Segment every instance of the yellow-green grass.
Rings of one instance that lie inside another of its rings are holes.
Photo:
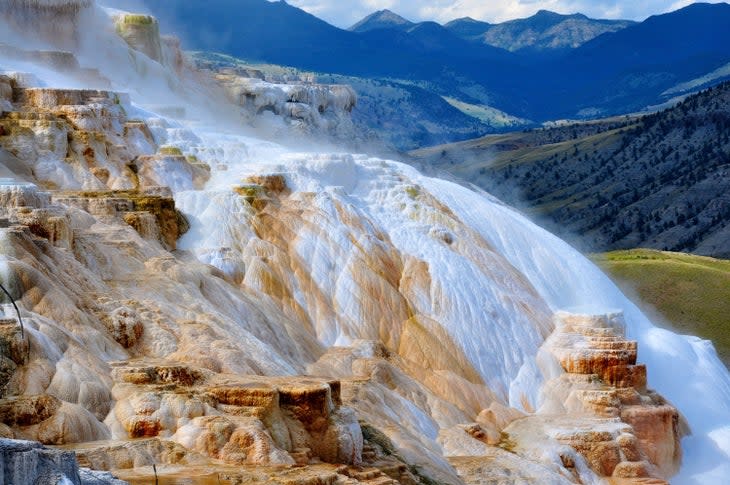
[[[145,25],[151,25],[155,23],[155,18],[151,16],[147,15],[135,14],[127,14],[123,16],[122,20],[124,24]]]
[[[470,104],[451,97],[443,96],[441,97],[452,106],[465,114],[496,127],[505,127],[528,124],[529,120],[524,119],[512,116],[504,112],[490,106]]]
[[[636,296],[641,300],[638,304],[649,305],[675,330],[681,333],[696,335],[713,341],[721,359],[730,367],[730,261],[686,254],[643,249],[636,249],[593,255],[592,259],[610,275],[631,297]]]
[[[158,151],[161,155],[172,156],[182,156],[183,154],[180,148],[173,146],[161,146]]]

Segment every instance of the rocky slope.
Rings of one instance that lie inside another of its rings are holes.
[[[730,207],[726,192],[730,163],[730,83],[725,83],[684,100],[675,107],[652,115],[622,118],[600,122],[561,126],[511,135],[489,137],[451,146],[437,147],[414,152],[415,158],[470,180],[511,203],[519,205],[536,217],[543,217],[552,230],[589,250],[599,251],[643,247],[694,253],[724,258],[730,256]]]
[[[543,51],[563,52],[580,46],[604,33],[618,31],[635,23],[631,21],[591,19],[582,14],[564,15],[542,10],[530,17],[494,24],[479,22],[469,18],[457,19],[445,25],[447,29],[468,40],[480,42],[511,51],[525,53]]]
[[[678,471],[677,481],[719,483],[730,471],[730,457],[726,452],[730,377],[708,344],[657,329],[588,261],[571,248],[488,195],[421,174],[407,165],[360,154],[297,152],[256,136],[220,87],[183,63],[178,68],[110,28],[118,14],[93,5],[24,2],[25,8],[69,12],[63,29],[38,33],[51,47],[64,41],[81,66],[98,69],[110,83],[106,90],[69,88],[70,80],[35,64],[6,62],[15,68],[3,78],[3,182],[0,186],[0,277],[20,308],[24,329],[8,310],[0,335],[3,437],[36,440],[75,451],[82,465],[113,472],[135,483],[151,483],[155,469],[164,478],[196,476],[200,481],[365,484],[481,483],[485,467],[513,483],[663,483]],[[687,392],[688,381],[704,399]]]

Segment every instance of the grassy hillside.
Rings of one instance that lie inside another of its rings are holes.
[[[681,333],[697,335],[713,341],[722,360],[730,367],[730,261],[679,253],[642,249],[618,251],[594,255],[593,260],[609,274],[630,295],[637,295],[644,303],[652,306],[675,329]]]

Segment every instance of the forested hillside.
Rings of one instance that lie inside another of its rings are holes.
[[[544,219],[544,223],[551,229],[591,250],[603,250],[644,247],[724,257],[730,256],[730,196],[727,189],[730,182],[730,83],[724,83],[687,99],[675,107],[652,115],[616,118],[599,122],[565,125],[506,135],[495,135],[472,141],[413,152],[414,157],[476,183],[509,203],[518,204],[531,214]]]

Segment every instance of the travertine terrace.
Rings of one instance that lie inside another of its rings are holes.
[[[355,101],[349,88],[271,86],[233,76],[213,79],[186,64],[175,41],[160,39],[154,18],[105,11],[90,2],[74,4],[62,26],[44,36],[63,39],[69,76],[57,81],[34,56],[22,58],[27,71],[9,70],[0,77],[0,279],[19,305],[25,331],[7,304],[0,325],[0,437],[37,441],[75,452],[81,466],[111,472],[134,483],[151,483],[154,464],[162,477],[198,476],[199,483],[263,481],[306,484],[481,483],[664,483],[683,470],[681,439],[691,430],[698,439],[720,442],[729,377],[706,344],[656,329],[604,276],[574,250],[487,195],[424,175],[400,163],[354,154],[297,152],[258,137],[243,121],[275,115],[307,132],[330,136]],[[671,381],[666,346],[703,364],[676,370],[705,394],[703,401],[689,400]],[[78,25],[95,26],[109,49],[101,60],[87,51]],[[52,82],[81,82],[84,72],[94,72],[107,86],[54,86]],[[25,15],[61,8],[60,3],[22,2]],[[714,457],[714,470],[724,471],[723,457]]]

